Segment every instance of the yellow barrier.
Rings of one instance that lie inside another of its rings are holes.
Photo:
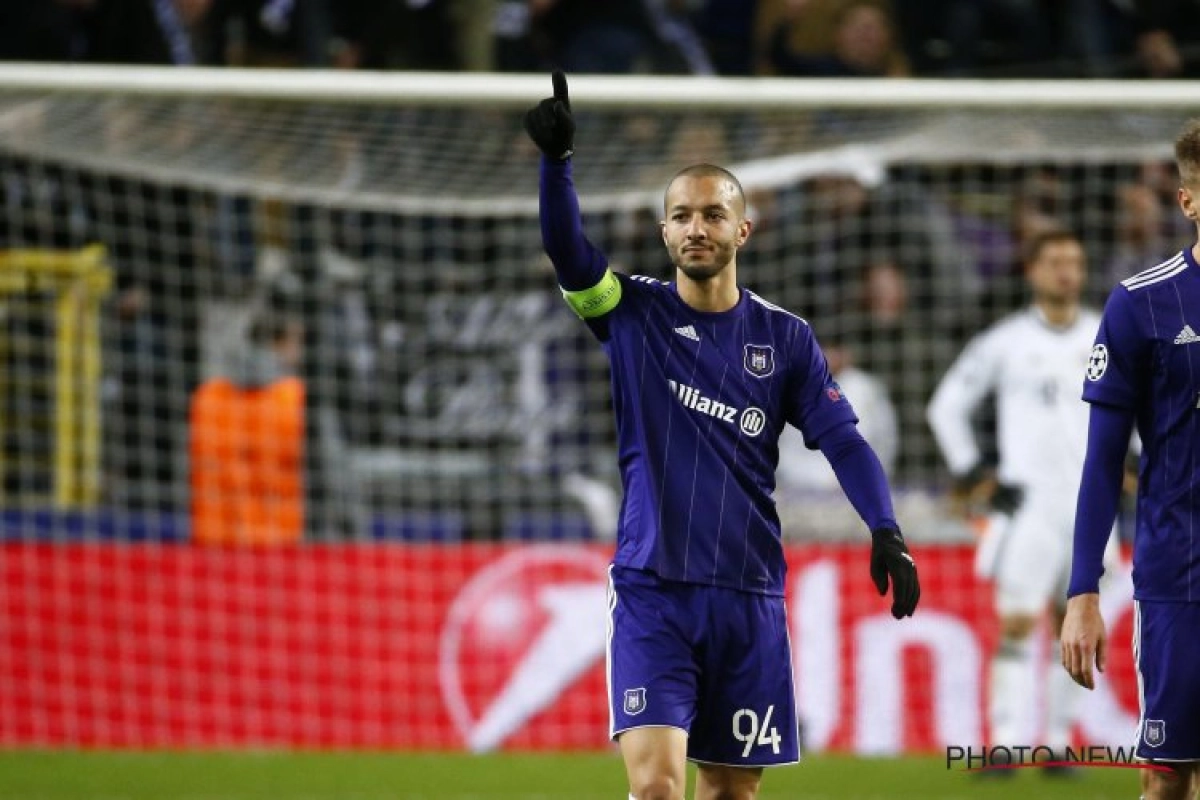
[[[54,357],[53,362],[53,456],[52,465],[53,503],[61,509],[95,504],[100,494],[100,387],[101,373],[100,304],[111,288],[112,275],[103,245],[93,245],[78,251],[18,249],[0,251],[0,303],[14,303],[38,293],[53,296]],[[15,425],[24,424],[0,404],[0,438]],[[0,478],[5,473],[4,452],[0,449]],[[3,360],[10,365],[10,353]]]

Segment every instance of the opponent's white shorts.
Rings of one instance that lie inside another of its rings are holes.
[[[1051,605],[1064,607],[1070,577],[1076,497],[1074,493],[1029,491],[1013,516],[997,513],[990,516],[976,553],[975,566],[977,575],[994,581],[996,610],[1001,615],[1039,615]],[[1115,537],[1110,536],[1105,555],[1106,571],[1111,572],[1116,565],[1119,553]]]

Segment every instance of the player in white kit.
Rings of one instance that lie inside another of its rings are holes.
[[[1058,752],[1068,745],[1079,688],[1060,669],[1057,649],[1049,658],[1044,690],[1046,714],[1042,742],[1017,741],[1021,736],[1019,710],[1028,704],[1034,647],[1033,633],[1048,607],[1053,612],[1054,649],[1065,608],[1071,561],[1075,501],[1087,442],[1088,408],[1078,397],[1079,378],[1087,364],[1099,322],[1099,313],[1079,305],[1086,272],[1084,251],[1077,237],[1066,231],[1048,231],[1033,240],[1025,258],[1025,275],[1032,292],[1032,305],[1001,320],[974,338],[943,377],[928,406],[927,418],[946,461],[960,487],[989,496],[992,512],[975,560],[978,573],[994,580],[996,609],[1001,622],[1001,638],[992,659],[989,683],[989,732],[991,745],[1045,744]],[[992,475],[973,432],[972,416],[989,397],[995,401],[998,462]]]

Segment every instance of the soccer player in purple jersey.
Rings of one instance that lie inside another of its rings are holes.
[[[1184,215],[1197,224],[1197,243],[1150,269],[1125,280],[1114,289],[1105,308],[1084,381],[1083,398],[1091,404],[1088,442],[1076,512],[1072,574],[1061,638],[1063,665],[1078,683],[1094,688],[1093,666],[1103,672],[1107,650],[1106,629],[1099,610],[1098,588],[1104,545],[1117,510],[1126,447],[1135,422],[1142,440],[1133,560],[1135,612],[1134,653],[1139,679],[1138,757],[1173,767],[1171,772],[1142,770],[1143,800],[1184,800],[1200,794],[1200,447],[1200,225],[1200,121],[1189,122],[1174,145],[1181,182],[1177,198]]]
[[[711,164],[686,167],[666,188],[662,237],[676,269],[674,282],[616,274],[584,234],[570,169],[575,127],[564,75],[554,73],[554,94],[526,113],[525,129],[541,150],[540,211],[542,238],[565,298],[602,344],[609,358],[624,493],[609,584],[608,680],[611,727],[625,762],[632,799],[675,800],[684,796],[687,759],[698,763],[696,798],[754,798],[765,766],[798,761],[798,734],[784,598],[785,565],[779,520],[773,502],[779,436],[786,422],[799,427],[807,445],[825,453],[853,505],[872,532],[870,575],[881,595],[892,585],[892,615],[911,616],[920,597],[917,572],[894,517],[888,486],[880,462],[855,427],[857,417],[835,381],[807,323],[737,285],[736,254],[752,232],[742,189],[733,174]]]

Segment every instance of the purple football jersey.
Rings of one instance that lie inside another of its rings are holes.
[[[715,314],[694,310],[681,300],[674,284],[640,276],[620,276],[621,300],[603,319],[603,343],[610,360],[624,498],[619,518],[616,565],[652,571],[661,578],[782,596],[786,569],[779,520],[773,498],[779,436],[786,422],[797,426],[811,448],[823,433],[841,424],[858,422],[853,409],[831,376],[825,359],[807,322],[742,288],[735,308]]]
[[[1134,563],[1135,596],[1141,601],[1200,601],[1200,345],[1200,271],[1189,249],[1174,257],[1119,284],[1110,295],[1091,356],[1083,392],[1085,401],[1133,410],[1143,446],[1137,504]]]

